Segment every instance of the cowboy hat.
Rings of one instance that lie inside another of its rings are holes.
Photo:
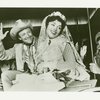
[[[26,22],[24,22],[20,19],[18,20],[17,20],[14,26],[10,31],[10,35],[13,40],[17,40],[18,38],[17,39],[17,34],[21,31],[27,28],[31,28],[29,29],[33,30],[33,28],[30,22],[24,23]]]

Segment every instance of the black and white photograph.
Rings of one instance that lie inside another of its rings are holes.
[[[32,7],[30,8],[26,7],[22,8],[20,7],[16,8],[12,7],[13,8],[2,7],[4,8],[0,8],[0,92],[11,91],[45,91],[68,92],[85,92],[89,91],[94,92],[100,92],[100,20],[99,22],[100,14],[100,8],[89,8],[85,7],[83,8],[75,7],[70,8],[66,7],[65,8],[59,7]]]
[[[100,27],[99,29],[100,23],[99,19],[100,15],[100,5],[99,0],[0,0],[0,100],[27,100],[31,99],[35,100],[67,100],[65,99],[73,100],[90,99],[92,100],[100,98],[100,60],[99,62],[100,56]]]

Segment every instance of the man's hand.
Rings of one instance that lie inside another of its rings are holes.
[[[4,39],[9,31],[6,31],[3,35],[3,26],[1,22],[0,25],[1,26],[0,29],[0,41]]]
[[[83,60],[84,58],[84,57],[86,54],[87,50],[87,46],[83,45],[85,46],[81,47],[80,51],[80,55],[82,58]]]
[[[94,63],[90,63],[90,68],[91,72],[93,72],[95,74],[100,74],[100,68]]]

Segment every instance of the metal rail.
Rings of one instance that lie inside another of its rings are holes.
[[[87,11],[88,23],[89,33],[90,39],[90,43],[91,53],[92,61],[94,64],[95,61],[94,60],[93,49],[92,36],[91,29],[90,20],[89,13],[89,9],[87,7]],[[94,73],[94,79],[96,79],[96,75]]]

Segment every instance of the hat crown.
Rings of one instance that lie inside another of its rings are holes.
[[[15,24],[10,31],[10,35],[13,40],[16,40],[18,38],[16,37],[19,32],[26,28],[31,28],[29,29],[33,30],[33,28],[30,22],[31,21],[26,22],[21,20],[22,19],[20,19],[16,21]]]
[[[22,27],[26,25],[26,23],[20,19],[16,21],[15,26],[20,27]]]

